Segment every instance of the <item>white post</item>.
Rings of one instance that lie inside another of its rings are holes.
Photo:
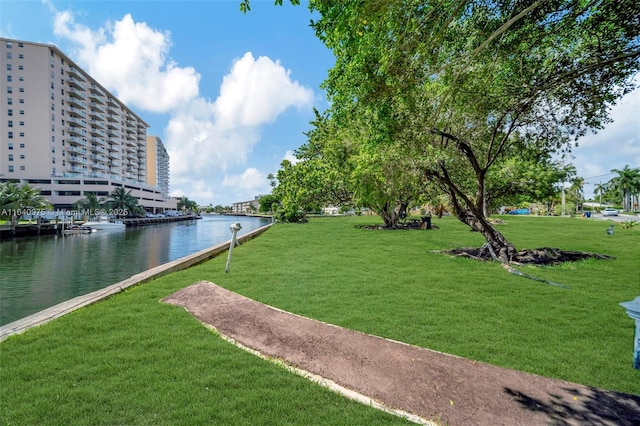
[[[230,226],[230,229],[232,233],[232,237],[228,253],[228,258],[226,264],[225,272],[228,273],[229,271],[233,249],[237,242],[236,235],[237,237],[237,232],[242,228],[239,222],[236,222]]]

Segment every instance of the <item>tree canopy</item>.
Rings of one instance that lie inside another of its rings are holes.
[[[333,51],[337,61],[324,84],[332,103],[330,112],[339,126],[351,126],[353,115],[372,117],[366,143],[373,149],[383,153],[392,144],[400,144],[421,170],[426,180],[436,185],[447,195],[458,218],[483,234],[501,260],[516,260],[517,251],[486,219],[485,211],[488,179],[492,169],[512,156],[524,155],[543,160],[556,150],[570,150],[587,131],[600,128],[609,121],[609,108],[633,87],[632,78],[639,68],[640,46],[640,20],[634,0],[598,1],[550,0],[505,2],[445,0],[429,1],[393,1],[372,0],[367,2],[343,1],[314,1],[309,6],[321,14],[313,26],[319,38]]]

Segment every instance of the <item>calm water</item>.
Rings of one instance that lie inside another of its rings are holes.
[[[128,228],[124,231],[98,231],[91,234],[60,236],[27,237],[0,242],[0,325],[6,324],[67,300],[108,286],[143,271],[231,239],[230,224],[239,221],[243,229],[237,234],[240,236],[269,223],[267,219],[243,217],[205,216],[200,220],[178,222],[134,228]]]

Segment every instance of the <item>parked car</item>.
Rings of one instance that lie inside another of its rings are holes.
[[[603,216],[618,216],[619,214],[619,213],[616,209],[612,208],[605,208],[603,211]]]
[[[513,215],[528,215],[530,214],[530,210],[528,209],[518,209],[510,211],[509,210],[508,214]]]

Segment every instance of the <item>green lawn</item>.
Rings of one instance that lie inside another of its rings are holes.
[[[613,236],[606,235],[607,221],[564,218],[504,217],[507,223],[499,228],[518,248],[555,247],[608,254],[617,258],[551,267],[522,267],[523,272],[569,286],[568,290],[508,274],[500,265],[447,256],[434,251],[463,246],[481,246],[483,239],[452,218],[433,220],[439,229],[431,231],[377,231],[358,228],[358,224],[378,223],[377,217],[317,218],[305,225],[281,224],[234,250],[230,273],[224,274],[226,255],[140,286],[0,343],[0,397],[2,424],[362,424],[403,423],[396,418],[338,396],[275,365],[248,354],[212,334],[181,308],[157,302],[164,297],[199,280],[208,280],[249,297],[286,310],[345,327],[510,368],[618,391],[640,394],[640,371],[632,369],[633,322],[618,304],[640,295],[640,229],[617,229]]]

